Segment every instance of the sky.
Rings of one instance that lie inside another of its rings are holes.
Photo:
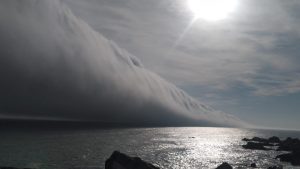
[[[194,14],[189,8],[186,0],[167,0],[163,1],[153,0],[88,0],[84,1],[78,0],[66,0],[66,3],[70,6],[74,13],[82,18],[96,30],[130,52],[141,60],[145,67],[165,78],[197,99],[225,112],[231,113],[254,124],[267,127],[300,129],[300,65],[300,55],[300,29],[299,11],[300,3],[296,0],[239,0],[234,10],[227,18],[217,21],[209,21],[199,18],[189,27],[194,18]]]
[[[251,125],[233,115],[213,108],[192,97],[177,86],[148,69],[144,66],[140,59],[121,47],[113,40],[107,38],[93,28],[82,19],[74,14],[67,4],[58,0],[30,0],[26,1],[10,0],[0,2],[0,75],[1,79],[0,88],[0,119],[46,120],[81,121],[92,121],[103,125],[132,126],[216,126],[247,127]]]
[[[300,2],[293,0],[238,0],[234,10],[221,20],[209,20],[199,17],[195,18],[195,14],[189,7],[187,0],[84,0],[40,1],[33,0],[21,2],[13,0],[0,2],[0,26],[1,64],[0,73],[4,80],[0,87],[1,95],[0,113],[3,117],[96,119],[100,121],[127,123],[139,122],[153,124],[211,124],[229,126],[241,126],[247,123],[262,127],[277,128],[300,129],[299,118],[300,120],[300,70],[298,52],[300,41],[299,31],[300,25],[298,19]]]

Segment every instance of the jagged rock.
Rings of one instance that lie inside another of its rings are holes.
[[[300,140],[296,138],[295,139],[288,137],[287,139],[283,141],[279,144],[279,148],[276,150],[281,151],[295,151],[300,152]]]
[[[291,151],[291,153],[290,153],[279,155],[275,158],[281,159],[279,160],[285,162],[290,162],[291,164],[297,166],[295,165],[300,166],[300,140],[296,138],[291,138],[289,137],[285,140],[281,141],[278,137],[274,136],[267,139],[256,137],[251,138],[253,139],[249,139],[245,138],[242,140],[247,142],[247,144],[242,147],[246,149],[259,150],[269,150],[271,149],[264,147],[267,146],[278,146],[277,151]],[[277,166],[272,166],[275,167],[279,167]]]
[[[244,138],[241,140],[248,142],[248,141],[252,141],[252,139]]]
[[[251,165],[249,165],[253,168],[256,168],[257,167],[256,163],[251,163]]]
[[[221,165],[216,168],[217,169],[233,169],[231,165],[226,162],[223,162]]]
[[[248,142],[254,142],[263,143],[269,145],[271,144],[269,143],[278,143],[275,141],[278,141],[277,138],[279,139],[279,143],[280,141],[281,140],[277,137],[274,136],[268,139],[256,137],[251,138],[253,139],[244,138],[241,140]]]
[[[293,153],[282,154],[275,157],[281,159],[279,160],[285,162],[289,162],[293,165],[296,166],[300,166],[300,153],[298,152],[291,152]]]
[[[274,136],[272,137],[271,137],[268,139],[269,143],[281,143],[281,141],[278,137]]]
[[[105,169],[159,169],[159,168],[151,164],[144,161],[138,157],[131,157],[117,151],[114,151],[110,158],[106,160],[105,165]]]
[[[248,141],[246,145],[242,145],[242,147],[246,149],[257,150],[271,150],[263,146],[268,146],[268,144],[262,143],[249,142]]]
[[[262,143],[268,143],[268,140],[264,138],[254,137],[253,136],[252,141],[256,141]]]

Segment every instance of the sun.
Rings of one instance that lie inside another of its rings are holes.
[[[209,21],[216,21],[224,19],[232,12],[234,11],[237,5],[237,0],[188,0],[188,5],[190,9],[194,14],[196,18],[200,18]]]

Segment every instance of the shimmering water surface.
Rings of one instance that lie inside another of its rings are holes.
[[[114,150],[120,150],[120,151],[133,156],[137,156],[162,168],[171,169],[184,169],[214,168],[221,163],[226,161],[231,164],[236,168],[247,168],[251,163],[255,162],[259,168],[266,168],[271,165],[280,164],[287,168],[297,168],[291,166],[286,163],[281,163],[273,158],[281,152],[271,151],[261,151],[245,150],[240,146],[245,143],[241,139],[245,137],[249,138],[254,136],[263,137],[269,137],[275,135],[282,138],[291,137],[300,137],[300,132],[292,131],[256,130],[225,128],[188,127],[186,128],[153,128],[119,129],[70,130],[25,131],[0,131],[0,166],[30,167],[43,168],[47,169],[52,168],[58,169],[65,168],[104,168],[104,163]]]

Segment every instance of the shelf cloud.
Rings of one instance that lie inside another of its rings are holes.
[[[120,47],[115,43],[94,30],[82,20],[76,17],[66,5],[56,0],[5,0],[0,2],[0,75],[1,79],[0,88],[0,113],[3,117],[7,116],[15,118],[30,118],[82,120],[89,120],[110,123],[141,125],[207,125],[230,126],[245,126],[245,122],[231,115],[215,110],[191,97],[182,90],[145,68],[139,59]]]

